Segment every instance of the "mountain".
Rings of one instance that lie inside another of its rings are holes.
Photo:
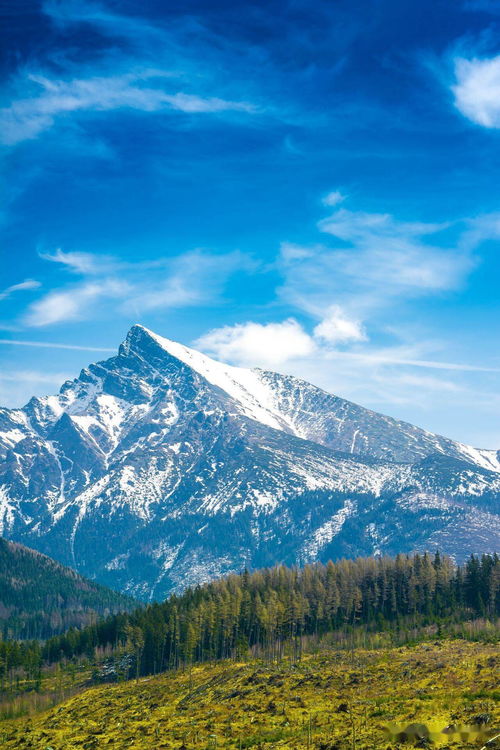
[[[16,543],[0,538],[0,629],[3,639],[10,638],[33,639],[47,638],[62,632],[71,627],[82,627],[95,621],[97,617],[131,610],[137,606],[137,601],[85,579],[74,571],[40,553]]]
[[[164,597],[168,592],[230,572],[279,562],[292,563],[350,556],[439,548],[460,560],[472,552],[490,552],[500,548],[500,453],[469,447],[348,402],[299,379],[270,372],[227,366],[137,325],[132,328],[115,356],[84,369],[76,380],[65,382],[57,396],[34,398],[22,409],[0,409],[0,533],[51,555],[89,577],[145,599]]]

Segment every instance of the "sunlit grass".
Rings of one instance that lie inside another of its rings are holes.
[[[447,748],[481,748],[480,737],[470,737],[470,743],[455,736],[438,737],[437,733],[448,725],[465,726],[474,724],[480,716],[489,729],[500,724],[498,689],[500,683],[498,651],[495,645],[454,640],[421,644],[374,651],[361,649],[351,652],[326,649],[304,657],[297,666],[287,661],[275,665],[262,660],[237,663],[227,661],[119,684],[94,687],[37,716],[0,724],[0,746],[6,750],[29,748],[33,750],[92,750],[99,748],[141,750],[223,748],[317,748],[321,750],[377,750],[416,746],[391,739],[384,728],[419,723],[429,727],[435,744]]]

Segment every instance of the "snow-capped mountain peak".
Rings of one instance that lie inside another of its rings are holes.
[[[137,349],[144,349],[144,341],[149,339],[155,342],[160,348],[198,373],[212,385],[226,392],[241,407],[242,413],[250,418],[277,429],[287,429],[294,432],[293,424],[276,407],[272,392],[262,379],[259,368],[253,369],[237,367],[219,362],[198,351],[176,342],[158,335],[137,323],[129,333],[123,345],[125,353],[137,352]]]

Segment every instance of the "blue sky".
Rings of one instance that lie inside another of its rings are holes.
[[[500,13],[498,3],[485,0],[357,0],[238,3],[221,0],[86,2],[79,0],[27,1],[2,5],[1,120],[2,175],[0,313],[0,404],[22,405],[33,394],[51,393],[88,362],[108,356],[135,322],[229,362],[294,373],[353,401],[480,447],[500,448],[499,342],[500,142]]]

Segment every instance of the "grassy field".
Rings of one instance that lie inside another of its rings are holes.
[[[212,748],[317,748],[321,750],[383,750],[399,747],[481,748],[497,726],[500,733],[500,657],[496,645],[453,640],[384,650],[326,651],[304,656],[299,666],[286,663],[275,665],[254,661],[244,663],[224,662],[194,667],[189,670],[122,683],[91,688],[34,717],[0,723],[0,747],[4,750],[97,750],[101,748],[144,750]],[[461,727],[483,723],[486,730],[483,736],[434,734],[432,738],[404,743],[387,734],[383,726],[422,723],[436,732],[451,724]]]

